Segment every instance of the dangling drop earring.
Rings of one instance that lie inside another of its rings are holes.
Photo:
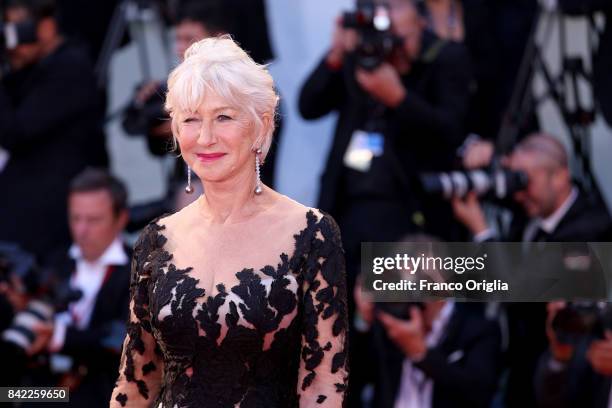
[[[191,180],[192,178],[192,171],[190,167],[188,165],[188,182],[186,187],[185,188],[185,192],[188,194],[192,194],[194,191]]]
[[[260,162],[259,155],[261,155],[262,151],[261,149],[257,149],[255,152],[256,156],[255,158],[256,170],[256,184],[255,191],[254,189],[255,194],[260,195],[262,192],[260,173]]]

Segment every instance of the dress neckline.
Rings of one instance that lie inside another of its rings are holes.
[[[225,282],[214,282],[211,291],[217,288],[218,293],[213,296],[204,288],[199,287],[200,279],[189,274],[195,267],[189,266],[179,269],[173,261],[174,255],[165,249],[165,245],[169,240],[162,231],[166,229],[166,225],[159,224],[159,221],[171,213],[167,213],[158,217],[151,222],[154,228],[156,250],[160,252],[161,257],[164,261],[158,265],[158,269],[165,269],[164,276],[171,272],[178,273],[189,279],[193,279],[195,289],[202,292],[198,298],[203,298],[202,302],[206,302],[210,298],[215,299],[220,296],[225,297],[228,293]],[[315,230],[316,226],[320,224],[327,214],[319,209],[321,216],[318,220],[312,208],[309,208],[305,215],[307,221],[306,226],[297,233],[293,235],[294,241],[293,253],[290,258],[284,251],[279,255],[280,261],[276,266],[267,264],[257,270],[274,279],[284,276],[292,269],[297,269],[295,264],[298,258],[304,255],[299,253],[301,249],[309,250],[309,246],[304,248],[303,241],[311,234],[308,234],[309,230]],[[241,275],[250,273],[262,281],[261,277],[255,273],[255,267],[244,267],[240,270],[233,273],[236,278],[238,278],[238,283],[229,288],[229,292],[243,284]]]

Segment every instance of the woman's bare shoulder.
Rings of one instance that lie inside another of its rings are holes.
[[[198,202],[194,201],[183,208],[173,213],[169,213],[162,216],[155,220],[155,223],[165,231],[171,234],[181,230],[192,223],[195,215],[196,215],[194,211],[197,203]]]

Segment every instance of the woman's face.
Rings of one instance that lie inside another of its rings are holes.
[[[178,141],[183,158],[201,180],[211,182],[220,182],[236,177],[243,177],[247,180],[254,172],[254,161],[253,144],[255,140],[254,127],[246,113],[231,106],[222,98],[211,92],[206,98],[203,105],[195,112],[183,112],[178,114]]]

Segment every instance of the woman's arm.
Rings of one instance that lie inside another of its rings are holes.
[[[325,407],[339,407],[343,405],[348,384],[348,374],[347,295],[344,253],[342,247],[339,229],[335,222],[329,215],[325,214],[318,224],[319,228],[307,263],[304,281],[304,321],[302,329],[302,340],[300,368],[297,391],[299,396],[300,407],[320,406]]]
[[[132,261],[132,272],[130,284],[130,316],[127,326],[127,335],[124,341],[118,380],[112,394],[110,407],[139,407],[152,406],[159,392],[163,370],[161,352],[152,333],[149,309],[149,287],[152,265],[148,258],[151,253],[151,247],[154,243],[154,232],[150,224],[143,231],[134,248],[134,253]]]

